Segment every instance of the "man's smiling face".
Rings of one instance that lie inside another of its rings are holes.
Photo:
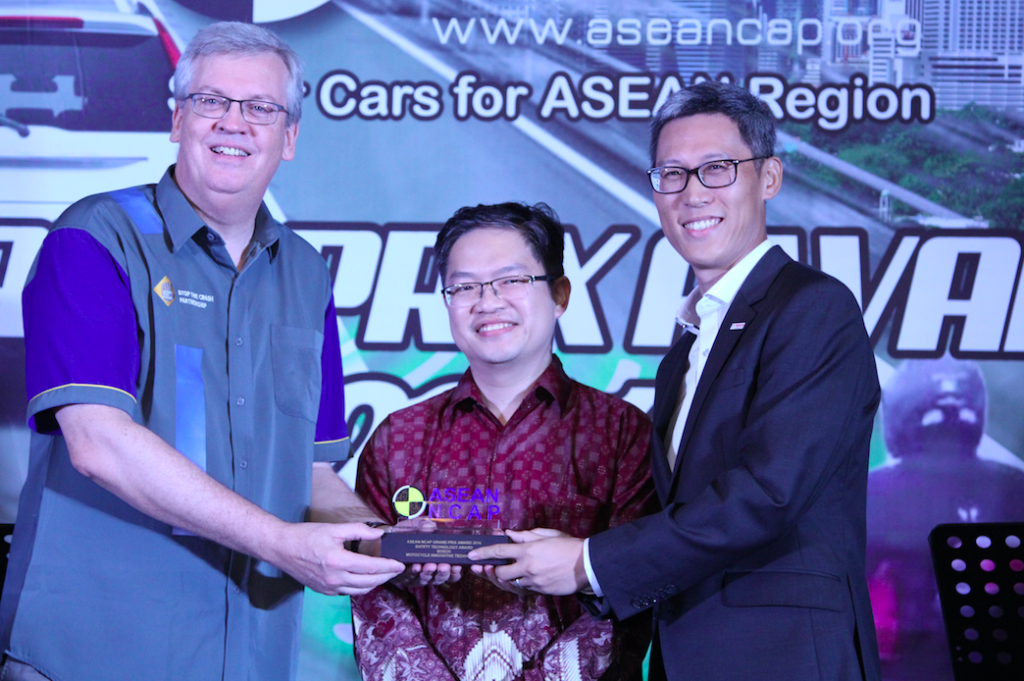
[[[781,184],[782,172],[781,161],[773,157],[764,161],[759,173],[755,161],[738,164],[736,182],[729,186],[712,189],[703,186],[696,175],[692,175],[684,191],[672,194],[653,194],[663,232],[675,249],[693,267],[702,292],[706,292],[723,275],[766,238],[765,201],[775,196]],[[700,114],[672,120],[660,130],[656,160],[657,167],[675,166],[693,169],[709,161],[728,159],[737,160],[749,159],[754,155],[743,141],[737,125],[723,114]]]
[[[233,102],[223,119],[205,118],[193,113],[190,100],[178,101],[174,115],[170,141],[180,143],[175,179],[184,193],[200,210],[244,196],[258,205],[281,161],[293,159],[298,126],[287,126],[284,111],[271,125],[256,125],[243,120],[239,104]],[[273,53],[250,56],[214,55],[197,59],[189,93],[208,93],[238,100],[253,99],[287,105],[288,70],[281,58]]]
[[[529,374],[539,374],[550,362],[556,322],[564,311],[568,298],[568,280],[563,278],[555,282],[536,282],[531,285],[528,294],[520,300],[506,301],[496,296],[490,286],[484,287],[482,296],[470,307],[448,307],[451,331],[456,344],[466,356],[474,373],[513,369]],[[546,273],[524,237],[515,229],[495,227],[480,227],[464,234],[453,245],[449,256],[445,286],[469,282],[485,282],[514,275],[542,275]]]

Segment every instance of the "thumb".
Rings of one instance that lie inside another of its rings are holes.
[[[564,533],[557,530],[545,528],[536,528],[532,530],[523,531],[507,530],[506,533],[514,543],[528,543],[542,540],[543,539],[564,536]]]
[[[344,541],[355,540],[371,540],[378,539],[384,534],[384,530],[380,528],[373,528],[368,526],[363,523],[346,523],[342,524],[332,525],[334,537]]]
[[[564,532],[555,529],[547,528],[535,528],[532,532],[545,538],[549,538],[567,536]]]

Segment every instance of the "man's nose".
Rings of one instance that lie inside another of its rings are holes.
[[[248,125],[242,115],[241,102],[230,101],[225,115],[220,120],[220,127],[230,130],[235,130],[243,128]]]
[[[704,205],[711,202],[714,196],[712,192],[700,182],[699,178],[696,173],[690,175],[689,180],[686,186],[678,195],[684,204],[690,206],[697,206]]]
[[[481,294],[476,306],[479,309],[487,310],[504,307],[505,302],[497,293],[493,283],[482,285]]]

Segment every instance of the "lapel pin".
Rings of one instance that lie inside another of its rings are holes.
[[[731,324],[730,329],[732,331],[738,330],[742,330],[745,326],[745,322],[738,322]]]

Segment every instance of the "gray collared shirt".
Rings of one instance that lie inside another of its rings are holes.
[[[206,227],[175,184],[171,168],[159,183],[90,197],[67,209],[44,244],[25,291],[26,362],[33,433],[29,475],[21,502],[0,616],[0,647],[52,678],[92,681],[109,678],[113,659],[119,679],[262,679],[278,681],[295,677],[303,587],[279,570],[206,540],[180,532],[141,513],[78,473],[70,463],[66,444],[51,414],[55,407],[79,402],[119,407],[169,443],[217,481],[285,521],[302,522],[309,503],[313,460],[336,461],[347,456],[340,354],[329,274],[319,253],[259,208],[253,242],[239,273],[218,234]]]

